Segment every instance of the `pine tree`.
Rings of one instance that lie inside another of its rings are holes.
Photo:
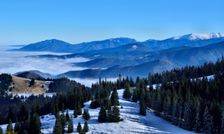
[[[71,118],[70,118],[68,122],[68,131],[66,132],[71,133],[74,131],[73,122]]]
[[[76,108],[77,112],[77,115],[82,115],[82,109],[80,104],[78,102],[77,110]]]
[[[89,129],[87,121],[85,121],[83,129],[83,133],[84,131],[85,133],[89,131]]]
[[[8,126],[7,124],[6,134],[14,134],[14,131],[11,120],[10,119]]]
[[[224,134],[224,110],[222,110],[222,120],[221,129],[220,133],[223,134]]]
[[[3,134],[3,130],[0,126],[0,134]]]
[[[22,125],[18,122],[16,122],[14,128],[15,133],[19,133],[21,126]]]
[[[76,118],[78,116],[77,111],[75,108],[73,112],[74,118]]]
[[[199,100],[197,103],[196,112],[195,123],[194,130],[197,132],[202,132],[203,128],[203,115],[204,109],[202,104],[200,104]]]
[[[205,133],[210,134],[212,133],[212,117],[208,108],[207,106],[205,109],[205,111],[203,117],[204,119],[203,124],[204,128],[203,129]]]
[[[64,132],[64,130],[66,123],[66,118],[64,114],[62,112],[62,116],[61,114],[60,119],[62,127],[62,131]]]
[[[118,107],[116,106],[114,106],[112,112],[108,113],[108,121],[113,122],[119,122],[121,120],[120,117],[120,112]]]
[[[119,104],[119,100],[118,102],[119,97],[118,99],[118,94],[116,89],[114,89],[111,95],[111,106],[118,106]]]
[[[68,122],[70,119],[70,117],[67,109],[66,114],[66,121]]]
[[[60,116],[58,119],[57,117],[55,124],[53,132],[55,134],[63,134],[63,130],[61,121]]]
[[[82,133],[82,127],[79,121],[77,128],[77,132]]]
[[[137,102],[138,100],[138,93],[136,88],[133,92],[132,99],[133,102]]]
[[[20,108],[19,115],[18,114],[19,120],[20,121],[26,121],[28,119],[29,113],[26,107],[24,106],[26,105],[22,105]]]
[[[30,124],[29,127],[30,125],[29,132],[29,133],[36,134],[40,134],[41,130],[40,132],[41,127],[40,129],[41,125],[39,116],[36,112],[31,118],[30,120]]]
[[[100,109],[100,111],[98,117],[98,122],[106,122],[107,120],[107,114],[106,109],[102,106]]]
[[[90,119],[90,115],[88,109],[84,109],[83,116],[82,114],[83,119],[88,120]]]
[[[195,112],[196,112],[192,104],[188,103],[185,104],[184,119],[184,127],[189,130],[192,130],[195,124]]]
[[[146,106],[145,102],[144,97],[141,97],[140,101],[140,105],[139,108],[140,106],[139,111],[140,114],[145,116],[146,114]]]
[[[35,83],[35,79],[32,78],[29,84],[29,87],[34,86]]]
[[[125,87],[124,93],[123,94],[123,98],[129,100],[131,97],[130,87],[129,83],[126,82]]]

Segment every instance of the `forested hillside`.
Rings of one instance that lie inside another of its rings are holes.
[[[71,132],[75,131],[71,126],[72,122],[70,121],[71,117],[63,114],[66,109],[74,110],[73,117],[75,118],[80,115],[86,120],[86,127],[88,126],[87,122],[90,117],[88,109],[82,110],[84,103],[91,100],[89,105],[91,109],[100,109],[98,115],[98,123],[121,122],[124,120],[120,117],[120,107],[122,110],[123,105],[120,105],[117,89],[125,89],[124,91],[123,98],[128,101],[139,103],[139,115],[146,116],[148,110],[152,110],[158,116],[170,122],[175,125],[190,131],[199,132],[210,134],[220,134],[224,133],[224,111],[223,107],[224,97],[224,58],[214,63],[207,63],[200,67],[186,67],[179,69],[175,69],[161,73],[149,74],[148,78],[138,78],[134,80],[131,78],[123,78],[121,75],[116,82],[110,82],[99,79],[98,83],[93,84],[91,88],[88,88],[74,81],[64,78],[52,80],[52,82],[49,87],[49,92],[54,92],[58,93],[54,97],[32,96],[24,100],[20,98],[3,95],[0,96],[1,101],[0,110],[0,123],[7,123],[16,122],[17,127],[13,128],[9,124],[6,131],[25,132],[30,132],[34,133],[31,128],[35,127],[37,133],[40,133],[40,128],[39,115],[45,115],[51,113],[55,116],[56,120],[54,129],[54,133],[58,132],[59,134],[66,131]],[[4,74],[1,80],[2,81],[10,82],[10,77]],[[77,128],[77,132],[87,132],[87,129]],[[66,126],[66,122],[71,125]]]

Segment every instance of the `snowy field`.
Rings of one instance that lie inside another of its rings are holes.
[[[88,122],[90,131],[89,130],[88,134],[151,134],[149,133],[155,134],[159,133],[160,134],[193,134],[193,132],[187,131],[178,127],[177,127],[162,119],[154,115],[151,111],[147,111],[147,116],[142,116],[138,115],[139,107],[137,103],[130,102],[122,99],[122,95],[124,90],[118,90],[119,98],[120,105],[124,107],[121,109],[120,107],[121,114],[121,118],[125,119],[124,120],[118,123],[98,123],[97,119],[98,119],[99,108],[97,109],[89,109],[89,108],[90,102],[86,102],[85,105],[84,109],[88,107],[91,118]],[[49,114],[41,117],[42,129],[41,128],[42,133],[46,134],[50,134],[53,132],[53,128],[55,123],[55,119],[53,115]],[[78,118],[73,118],[74,128],[75,132],[73,133],[77,133],[76,128],[79,121],[83,127],[84,121],[81,116],[76,117]],[[72,118],[73,116],[73,110],[69,110],[69,113]]]

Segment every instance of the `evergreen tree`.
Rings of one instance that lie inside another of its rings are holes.
[[[0,134],[3,134],[3,130],[0,126]]]
[[[34,86],[35,83],[35,79],[32,78],[29,84],[29,87]]]
[[[15,133],[19,133],[21,126],[22,125],[18,122],[16,122],[14,128]]]
[[[119,104],[119,99],[118,101],[119,97],[118,99],[118,94],[116,89],[114,89],[111,95],[111,106],[118,106]]]
[[[20,108],[19,115],[18,114],[19,120],[20,121],[26,121],[28,119],[29,113],[26,107],[24,106],[26,105],[22,105]]]
[[[123,98],[129,100],[131,97],[130,87],[129,83],[126,82],[125,87],[124,93],[123,94]]]
[[[41,130],[40,132],[41,126],[40,119],[38,114],[36,113],[31,117],[30,121],[30,125],[28,126],[30,126],[29,131],[29,133],[36,134],[40,134]]]
[[[83,133],[84,131],[85,133],[89,131],[89,129],[87,121],[85,121],[83,129]]]
[[[64,114],[62,112],[62,116],[61,114],[60,119],[62,127],[62,131],[64,132],[64,130],[67,120],[66,122],[66,118]]]
[[[14,134],[14,131],[11,120],[10,119],[8,126],[7,124],[6,134]]]
[[[70,117],[67,109],[66,114],[66,121],[68,122],[70,119]]]
[[[79,121],[77,128],[77,132],[80,133],[82,133],[82,127]]]
[[[77,110],[76,108],[77,112],[77,115],[82,115],[82,109],[80,104],[78,102]]]
[[[138,92],[136,88],[133,92],[132,99],[133,102],[137,102],[138,100]]]
[[[224,132],[224,110],[222,110],[222,120],[221,129],[220,133],[223,134]]]
[[[68,131],[66,132],[71,133],[75,130],[72,129],[74,129],[73,124],[73,122],[71,118],[70,118],[68,122]]]
[[[222,115],[220,105],[216,103],[214,103],[213,105],[212,103],[211,109],[212,123],[212,133],[216,133],[214,134],[219,133],[220,133],[222,122],[221,123],[222,119]]]
[[[141,97],[140,102],[140,107],[139,112],[140,114],[145,116],[146,114],[146,106],[144,98],[144,97],[145,96]]]
[[[53,132],[55,134],[63,134],[63,129],[60,117],[58,119],[57,117],[55,124]]]
[[[90,115],[88,109],[84,109],[83,116],[82,114],[83,119],[88,120],[90,119]]]
[[[202,132],[203,128],[203,118],[204,108],[202,104],[199,103],[201,102],[197,102],[196,106],[197,104],[196,111],[195,123],[194,130],[197,132]]]
[[[15,121],[15,117],[16,119],[14,112],[13,113],[13,108],[11,106],[8,111],[7,120],[10,121],[8,120]]]
[[[194,126],[195,122],[195,112],[196,112],[192,104],[185,104],[184,119],[184,127],[189,130],[192,130]]]
[[[78,116],[77,111],[75,108],[73,112],[74,118],[76,118]]]
[[[100,109],[100,111],[98,117],[98,122],[106,122],[107,120],[107,114],[106,109],[102,106]]]
[[[203,123],[204,129],[203,127],[204,132],[208,134],[212,134],[212,117],[208,108],[207,106],[205,109],[205,111],[203,116],[204,120]]]
[[[108,114],[108,118],[110,119],[107,119],[111,122],[119,122],[121,120],[120,117],[120,112],[118,107],[116,106],[114,106],[112,112]]]

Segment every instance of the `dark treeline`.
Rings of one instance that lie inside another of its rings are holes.
[[[61,116],[58,115],[58,111],[63,111],[66,109],[74,109],[74,118],[78,115],[82,114],[83,103],[91,99],[91,108],[100,108],[98,120],[100,122],[116,122],[121,121],[120,117],[118,96],[117,89],[125,88],[123,98],[135,102],[139,102],[140,107],[138,112],[143,116],[147,114],[147,108],[152,108],[155,112],[155,114],[167,120],[176,125],[189,130],[211,134],[219,134],[224,133],[224,111],[223,107],[224,97],[224,61],[223,59],[213,63],[209,63],[199,67],[187,67],[179,69],[175,69],[161,73],[149,75],[148,79],[138,77],[135,81],[131,78],[123,78],[120,76],[116,82],[111,82],[103,81],[100,79],[98,83],[92,85],[92,88],[87,88],[80,84],[65,78],[54,80],[50,85],[49,92],[58,92],[55,96],[51,97],[37,96],[32,96],[24,100],[20,98],[6,95],[5,87],[9,87],[11,80],[6,73],[2,75],[0,86],[1,93],[0,98],[0,123],[18,122],[25,132],[29,132],[29,122],[36,122],[37,125],[39,121],[37,118],[41,115],[52,113],[56,115],[57,119],[61,120]],[[206,76],[210,75],[214,75],[214,79],[208,80]],[[151,86],[154,84],[160,85],[156,87]],[[58,123],[59,127],[60,128],[63,123]],[[85,119],[87,112],[85,112]],[[57,127],[55,129],[56,132]]]
[[[52,97],[47,97],[42,95],[36,96],[31,96],[27,98],[19,97],[12,97],[11,95],[3,94],[5,95],[0,95],[0,124],[9,124],[7,128],[7,133],[40,133],[40,125],[39,116],[51,113],[55,115],[60,111],[64,111],[66,109],[76,109],[84,107],[83,103],[89,100],[90,100],[91,96],[90,90],[84,86],[73,81],[66,79],[62,78],[62,79],[55,80],[51,83],[52,87],[51,86],[50,90],[55,92],[56,90],[56,94]],[[10,125],[12,122],[17,124],[16,125],[13,129],[11,125]],[[35,130],[36,128],[36,132],[31,132]],[[62,84],[65,82],[67,84]],[[8,88],[3,88],[6,89]]]
[[[224,60],[222,59],[214,63],[204,64],[204,66],[198,67],[187,67],[180,69],[176,69],[159,74],[155,74],[148,77],[148,80],[144,79],[139,79],[137,78],[134,89],[130,90],[130,84],[126,80],[128,86],[126,86],[123,98],[131,100],[135,102],[139,101],[140,106],[139,113],[145,116],[147,107],[153,109],[155,112],[155,114],[171,122],[176,125],[185,129],[194,131],[198,132],[202,132],[210,134],[220,134],[224,133],[224,67]],[[214,76],[211,80],[206,77],[210,75]],[[156,88],[151,85],[157,84]]]
[[[174,69],[170,71],[166,71],[162,73],[149,74],[148,78],[150,83],[154,83],[152,84],[158,83],[162,83],[164,81],[178,81],[179,79],[186,78],[186,79],[197,78],[205,76],[207,76],[215,74],[223,73],[224,71],[224,60],[222,59],[220,60],[219,60],[215,63],[206,63],[202,66],[198,67],[193,66],[189,66],[182,68],[178,69]]]
[[[12,82],[12,77],[10,75],[6,74],[0,74],[0,96],[4,95],[5,93],[6,95],[6,92],[11,90],[10,86]]]
[[[113,82],[101,81],[101,79],[100,78],[99,83],[93,84],[92,87],[92,91],[93,97],[92,101],[90,105],[91,108],[96,108],[100,107],[100,110],[98,118],[98,122],[118,122],[122,120],[120,117],[119,103],[119,99],[118,95],[117,90],[118,89],[123,87],[126,80],[125,79],[121,79],[121,77],[116,81],[118,82]]]
[[[135,82],[130,78],[120,79],[115,82],[109,82],[101,81],[98,83],[93,85],[92,87],[95,97],[91,104],[91,108],[101,107],[100,115],[106,116],[107,105],[110,105],[109,97],[111,92],[114,89],[125,88],[123,98],[135,102],[139,102],[140,107],[139,110],[139,114],[146,115],[147,108],[150,108],[154,110],[155,114],[167,120],[176,125],[185,129],[197,132],[202,132],[210,134],[220,134],[224,133],[224,108],[223,104],[224,100],[224,61],[223,59],[213,63],[207,63],[200,67],[187,67],[179,69],[175,69],[161,73],[157,73],[152,75],[149,75],[148,79],[142,78],[137,77]],[[208,79],[207,76],[209,76],[212,75],[213,79]],[[157,85],[155,89],[154,83]]]

